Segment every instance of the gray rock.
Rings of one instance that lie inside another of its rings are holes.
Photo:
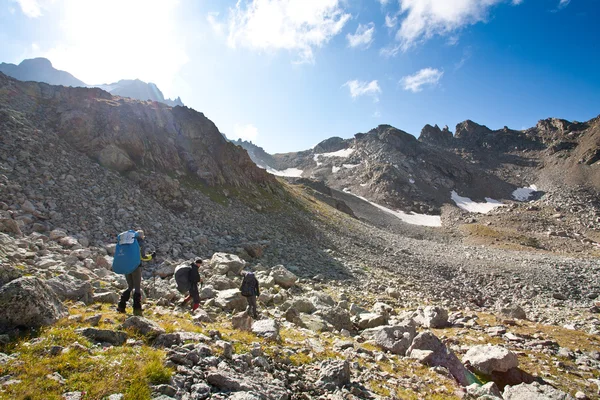
[[[235,310],[240,311],[244,311],[247,306],[247,300],[243,297],[238,289],[230,289],[226,290],[218,291],[215,300],[215,305],[225,311],[231,311]]]
[[[353,326],[349,312],[341,307],[336,306],[332,308],[322,308],[315,313],[317,315],[330,324],[337,330],[347,329],[348,330],[352,330]]]
[[[346,360],[329,360],[321,362],[320,367],[319,378],[315,385],[327,388],[333,386],[333,388],[337,387],[341,387],[350,383],[351,376],[350,373],[350,363]]]
[[[135,164],[131,159],[127,153],[123,150],[115,145],[111,144],[101,150],[98,155],[98,160],[101,165],[107,168],[120,172],[124,172],[133,168]]]
[[[93,289],[90,282],[81,280],[66,274],[63,274],[46,281],[48,285],[58,296],[62,300],[82,301],[87,304],[91,303],[93,296]]]
[[[252,332],[258,336],[263,337],[269,340],[275,341],[279,340],[279,325],[276,320],[270,319],[264,319],[256,321],[252,324]]]
[[[236,255],[224,253],[214,253],[209,263],[211,270],[218,274],[225,275],[229,272],[233,273],[235,275],[239,275],[244,267],[246,262]]]
[[[211,372],[207,374],[206,379],[207,382],[221,390],[227,391],[231,391],[236,392],[242,390],[242,386],[239,380],[236,376],[231,375],[224,371],[219,371],[217,372]]]
[[[440,307],[435,306],[428,306],[415,317],[415,321],[419,324],[427,328],[442,328],[448,326],[448,314],[446,310]]]
[[[502,307],[500,308],[499,312],[507,317],[517,319],[523,319],[523,320],[527,319],[526,313],[525,312],[521,306],[517,305],[507,305],[509,306]]]
[[[298,325],[303,328],[308,329],[314,332],[322,332],[331,331],[331,327],[324,319],[317,315],[299,314],[298,321],[294,322]]]
[[[468,394],[476,398],[479,398],[483,396],[489,396],[485,399],[495,399],[502,400],[502,395],[498,387],[495,382],[489,382],[482,386],[476,383],[469,385],[466,389]]]
[[[159,335],[155,340],[153,344],[154,347],[163,347],[168,348],[176,345],[180,345],[187,341],[194,342],[208,342],[212,339],[204,335],[198,333],[181,331],[182,332],[167,333]]]
[[[153,387],[153,392],[156,393],[172,398],[176,396],[177,390],[176,388],[170,385],[165,384],[161,384]]]
[[[16,268],[13,267],[7,264],[0,263],[0,287],[1,287],[10,282],[21,277],[22,277],[22,272]]]
[[[378,327],[387,324],[387,320],[386,316],[381,314],[375,313],[360,313],[353,320],[357,327],[361,330]]]
[[[145,318],[137,316],[133,316],[128,318],[123,322],[122,327],[126,329],[131,329],[140,334],[146,336],[151,337],[155,337],[165,333],[165,330],[161,327],[155,322]]]
[[[290,302],[290,307],[296,309],[298,312],[303,313],[309,314],[313,313],[316,309],[316,306],[309,299],[303,298],[296,298]]]
[[[82,400],[84,397],[85,392],[74,391],[76,392],[71,392],[63,393],[62,398],[64,400]]]
[[[253,392],[234,392],[229,398],[229,400],[264,400],[265,398],[266,397],[260,395],[260,394]]]
[[[504,389],[503,396],[504,400],[574,400],[574,398],[568,394],[563,392],[548,385],[542,385],[537,382],[534,382],[530,384],[523,383],[515,386],[508,386]]]
[[[99,323],[102,317],[102,314],[97,314],[92,316],[91,316],[84,319],[83,321],[85,324],[89,324],[91,326],[97,326]]]
[[[103,329],[89,328],[81,328],[76,330],[76,333],[80,334],[85,337],[93,341],[104,342],[110,343],[114,345],[121,345],[125,343],[127,339],[127,333],[122,331],[116,331]]]
[[[92,298],[93,302],[96,302],[112,304],[117,304],[120,298],[120,297],[117,293],[113,292],[100,292],[98,293],[93,293]]]
[[[466,386],[475,380],[471,373],[465,369],[463,365],[453,352],[444,345],[432,332],[427,331],[421,333],[414,338],[413,342],[407,351],[407,356],[416,359],[423,364],[430,366],[441,366],[449,370],[450,372],[462,386]]]
[[[463,358],[463,362],[465,363],[469,362],[472,367],[482,374],[490,375],[493,371],[505,372],[512,368],[516,368],[518,365],[518,358],[513,352],[503,347],[497,346],[478,345],[469,349]]]
[[[404,356],[411,345],[416,335],[415,327],[408,324],[407,325],[389,326],[385,326],[378,329],[373,336],[373,339],[379,347],[386,351],[390,351],[391,353]]]
[[[8,331],[18,327],[27,328],[35,328],[52,324],[61,318],[68,316],[68,310],[61,302],[57,295],[41,280],[36,277],[22,277],[8,283],[0,288],[0,327],[0,331]]]
[[[290,271],[286,269],[283,265],[277,265],[270,271],[270,276],[274,279],[275,283],[283,288],[290,288],[295,285],[295,284],[298,279],[296,275]]]
[[[234,329],[242,330],[246,331],[250,331],[252,330],[252,326],[253,320],[247,312],[242,312],[237,314],[232,317],[232,325]]]

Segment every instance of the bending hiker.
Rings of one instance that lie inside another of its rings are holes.
[[[178,289],[182,294],[189,293],[189,294],[184,300],[182,304],[185,304],[193,299],[192,307],[192,311],[196,310],[199,307],[200,297],[198,289],[198,284],[203,282],[203,281],[199,274],[199,269],[202,264],[202,259],[196,259],[195,261],[189,264],[185,263],[178,266],[175,270],[175,279]]]
[[[134,315],[142,316],[141,295],[142,261],[150,261],[155,256],[155,252],[151,254],[146,255],[145,236],[142,230],[130,230],[117,235],[117,243],[113,265],[113,271],[120,274],[125,274],[128,287],[122,294],[116,310],[121,313],[125,313],[127,303],[133,289],[133,311]]]
[[[240,290],[243,296],[246,297],[248,305],[247,311],[254,319],[258,319],[257,306],[257,297],[260,296],[259,283],[253,272],[247,271],[241,272],[244,277],[241,285]]]

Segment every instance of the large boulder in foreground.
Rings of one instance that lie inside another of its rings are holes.
[[[386,351],[403,356],[405,355],[414,338],[415,338],[416,332],[415,327],[409,324],[403,324],[405,325],[389,326],[383,326],[378,329],[373,336],[373,339],[380,348]]]
[[[6,332],[15,328],[35,328],[50,325],[54,323],[61,318],[68,316],[68,311],[57,296],[43,281],[36,277],[22,277],[8,283],[0,288],[0,331]]]
[[[515,353],[501,346],[496,346],[478,345],[469,349],[463,358],[463,362],[465,363],[469,362],[474,369],[483,374],[489,375],[496,371],[499,372],[505,372],[518,366],[518,359]]]
[[[127,329],[131,329],[136,332],[142,335],[150,337],[155,337],[165,333],[165,330],[161,327],[155,322],[151,320],[138,316],[133,316],[126,319],[122,325],[123,328]]]

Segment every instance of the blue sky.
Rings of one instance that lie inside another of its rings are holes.
[[[539,119],[554,117],[583,121],[600,115],[600,0],[241,0],[237,1],[193,0],[0,0],[0,61],[17,63],[26,58],[45,56],[59,69],[67,70],[88,84],[110,83],[117,80],[137,78],[156,83],[168,97],[180,96],[186,105],[204,113],[230,138],[243,137],[273,153],[308,149],[331,135],[346,138],[387,123],[417,136],[424,124],[448,125],[453,132],[456,124],[468,118],[497,130],[506,125],[517,130],[533,126]]]

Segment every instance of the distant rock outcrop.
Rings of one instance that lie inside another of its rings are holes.
[[[179,96],[174,100],[166,98],[164,96],[160,89],[153,83],[147,83],[138,79],[133,80],[121,80],[115,83],[99,85],[94,85],[114,95],[124,97],[129,97],[133,99],[155,101],[172,106],[182,106],[184,105]]]
[[[419,141],[426,143],[433,144],[431,145],[446,146],[452,142],[453,136],[446,125],[443,130],[438,127],[438,125],[432,126],[428,124],[423,127],[423,128],[419,137]]]
[[[65,71],[55,69],[49,60],[44,58],[25,59],[18,65],[7,63],[0,63],[0,72],[19,80],[24,81],[33,81],[42,82],[54,85],[70,86],[77,87],[86,87],[86,84],[69,73]]]

